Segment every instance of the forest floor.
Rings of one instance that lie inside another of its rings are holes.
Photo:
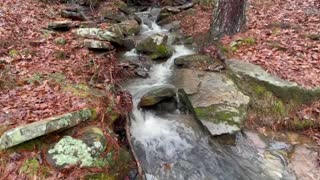
[[[111,90],[114,85],[121,80],[125,73],[122,68],[118,63],[115,51],[96,54],[83,47],[83,43],[81,39],[73,35],[72,31],[60,32],[49,31],[47,28],[50,22],[65,20],[67,19],[61,17],[60,12],[66,5],[58,3],[50,3],[40,0],[2,0],[0,3],[0,125],[0,135],[8,129],[18,126],[37,121],[53,116],[89,107],[94,108],[100,112],[104,112],[109,105],[110,100],[113,102],[114,111],[120,114],[126,111],[127,106],[123,104],[123,97],[127,97],[125,93],[119,92],[118,94]],[[34,151],[23,152],[16,158],[0,152],[0,157],[7,157],[0,160],[0,174],[9,179],[21,178],[25,178],[24,174],[17,170],[25,158],[39,156],[43,151],[39,149]],[[113,6],[106,1],[102,9],[92,9],[91,13],[92,17],[98,16],[102,11],[112,10]],[[58,172],[52,172],[52,179],[62,178],[65,176]],[[73,21],[76,26],[81,22]],[[98,24],[101,26],[108,26],[108,24]],[[103,116],[103,120],[111,118]],[[90,85],[92,79],[96,80]],[[125,99],[131,102],[131,99]],[[78,171],[72,171],[74,174]]]

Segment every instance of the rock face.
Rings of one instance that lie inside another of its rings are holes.
[[[186,94],[190,95],[194,94],[198,92],[199,88],[201,82],[199,77],[196,74],[195,76],[196,71],[189,69],[176,69],[174,73],[175,73],[173,77],[173,83],[178,89],[183,88],[186,93]]]
[[[206,55],[194,54],[190,55],[181,56],[179,57],[174,60],[174,64],[179,67],[189,68],[192,67],[200,67],[202,65],[211,63],[212,59],[212,58]]]
[[[170,85],[160,85],[156,86],[153,86],[148,92],[143,95],[138,106],[143,107],[153,106],[164,100],[166,100],[172,98],[176,96],[176,89],[174,86]]]
[[[100,157],[101,153],[105,150],[107,145],[107,141],[104,135],[102,130],[97,127],[88,127],[83,131],[80,139],[76,139],[69,136],[64,137],[52,147],[47,152],[46,158],[50,165],[56,168],[63,168],[68,165],[80,165],[80,167],[97,167],[106,165],[106,160]]]
[[[89,48],[87,49],[98,50],[105,50],[109,51],[114,49],[114,48],[110,43],[105,41],[101,41],[89,39],[85,39],[84,42],[85,47]]]
[[[233,133],[239,131],[244,120],[246,116],[246,110],[249,103],[249,97],[246,96],[238,90],[234,83],[223,74],[218,73],[198,72],[194,72],[192,76],[198,76],[201,82],[197,93],[189,96],[197,117],[201,122],[209,131],[213,135],[219,135],[229,133]]]
[[[93,114],[92,110],[88,109],[84,109],[82,110],[57,116],[46,119],[40,121],[17,127],[6,132],[1,136],[0,141],[0,149],[5,149],[19,144],[24,142],[41,136],[58,130],[72,127],[77,125],[83,121],[85,121],[89,119],[93,116]]]
[[[154,35],[149,37],[137,44],[137,48],[136,46],[137,51],[145,54],[150,55],[151,59],[163,59],[171,57],[173,53],[173,51],[167,44],[168,36],[166,35],[160,34],[156,34]]]
[[[117,45],[121,45],[123,44],[122,40],[124,40],[120,36],[114,33],[107,30],[105,30],[97,28],[80,28],[76,30],[75,33],[79,36],[90,39],[96,39],[104,41],[108,41],[112,43],[119,44]]]

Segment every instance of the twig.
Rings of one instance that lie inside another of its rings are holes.
[[[125,126],[127,139],[130,147],[131,152],[136,162],[137,167],[138,171],[138,177],[139,175],[140,179],[144,179],[143,180],[145,179],[144,176],[143,170],[140,163],[138,158],[133,148],[133,146],[131,142],[131,136],[129,127],[130,119],[129,115],[126,115],[126,124]]]

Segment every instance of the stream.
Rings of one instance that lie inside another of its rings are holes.
[[[297,179],[296,174],[289,168],[287,159],[277,152],[279,146],[286,149],[286,144],[278,142],[274,142],[274,147],[269,145],[260,139],[256,133],[246,131],[235,134],[234,138],[223,137],[212,138],[206,130],[190,115],[181,114],[178,110],[172,113],[161,113],[150,110],[141,110],[138,106],[141,97],[152,87],[159,85],[170,84],[174,70],[173,63],[175,58],[181,56],[195,53],[194,50],[183,45],[174,45],[174,55],[166,61],[161,63],[155,63],[151,66],[148,78],[135,78],[126,83],[125,88],[132,94],[134,106],[131,117],[131,126],[132,144],[148,180],[241,180],[258,179],[262,180],[277,179]],[[153,34],[160,33],[166,33],[169,37],[169,42],[173,34],[157,25],[155,20],[159,11],[158,9],[154,9],[136,14],[144,21],[141,27],[141,33],[135,38],[139,41]],[[122,54],[122,59],[133,61],[138,59],[138,55],[134,49]],[[231,139],[232,143],[228,143]]]

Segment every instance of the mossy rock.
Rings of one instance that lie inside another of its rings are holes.
[[[136,48],[138,52],[150,55],[151,59],[163,59],[168,58],[172,56],[173,52],[172,48],[171,48],[167,45],[168,37],[167,35],[160,34],[156,34],[149,37],[137,44]]]
[[[200,84],[198,93],[189,96],[191,101],[194,108],[195,114],[197,118],[209,131],[212,136],[220,135],[225,134],[232,134],[241,130],[241,128],[245,121],[247,113],[247,109],[249,102],[249,97],[243,94],[229,78],[225,75],[218,73],[203,73],[196,71],[195,73],[199,74],[201,82]]]
[[[103,167],[108,164],[108,160],[100,156],[106,150],[107,141],[104,135],[102,130],[96,127],[87,127],[82,133],[81,138],[77,139],[67,136],[64,137],[50,148],[47,153],[46,158],[49,164],[56,168],[60,169],[66,166],[71,165],[78,165],[81,167]]]
[[[228,66],[228,74],[242,91],[243,92],[251,97],[249,113],[253,115],[259,120],[256,124],[272,127],[277,124],[284,125],[288,128],[299,129],[303,129],[313,127],[319,126],[310,120],[288,120],[293,118],[288,118],[294,111],[303,104],[309,103],[320,99],[320,89],[309,89],[299,86],[295,83],[286,81],[272,75],[266,72],[260,67],[249,63],[234,60],[227,62]]]

